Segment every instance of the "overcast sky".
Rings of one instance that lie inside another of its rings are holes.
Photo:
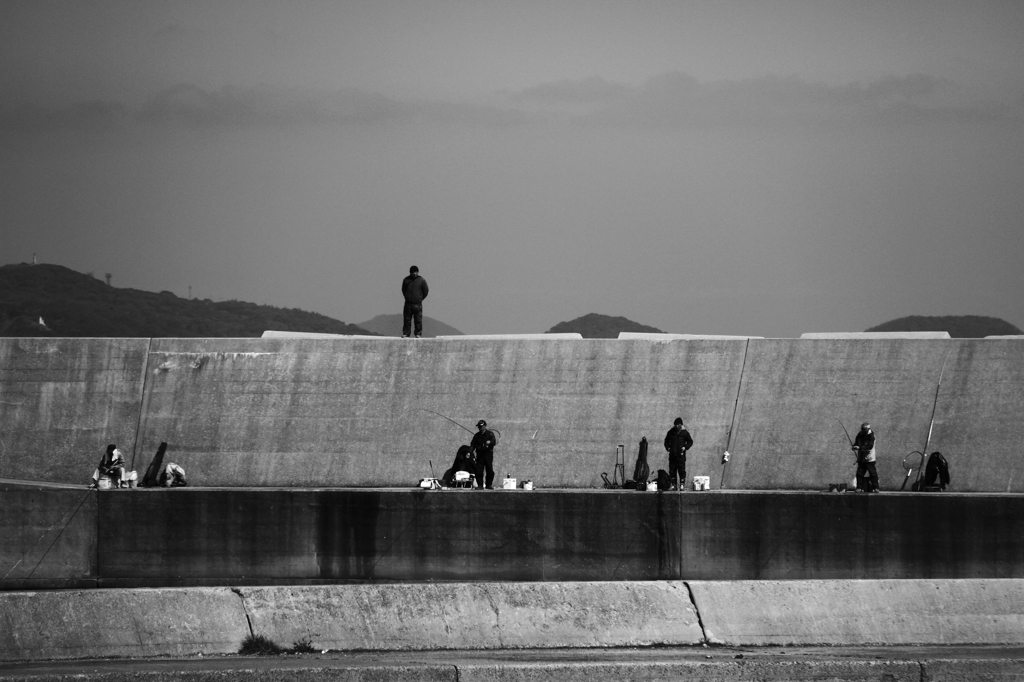
[[[590,312],[621,316],[671,332],[789,337],[813,331],[857,331],[905,315],[991,315],[1024,325],[1024,1],[756,1],[446,0],[345,2],[0,0],[0,264],[38,259],[84,272],[113,273],[113,285],[216,300],[237,299],[316,311],[354,324],[401,308],[400,280],[415,263],[432,288],[424,312],[467,333],[535,333]]]

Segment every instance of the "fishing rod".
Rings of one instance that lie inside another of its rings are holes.
[[[417,408],[431,413],[442,418],[474,435],[475,432],[468,428],[444,415],[434,411],[427,408]]]
[[[848,432],[842,422],[837,418],[833,417],[834,420],[838,422],[843,429],[850,444],[851,448],[855,448],[853,440],[850,436]],[[859,458],[857,461],[859,462]]]
[[[945,367],[951,354],[954,349],[951,348],[947,353],[941,367],[933,402],[933,407],[930,418],[925,444],[921,456],[921,465],[914,483],[920,487],[924,466],[924,461],[930,442],[933,431],[935,416],[937,409],[938,399]]]
[[[474,435],[477,433],[444,415],[429,409],[420,407],[418,409],[426,411],[442,418]],[[489,428],[490,431],[495,434],[495,444],[500,443],[501,434],[499,430],[494,428]]]

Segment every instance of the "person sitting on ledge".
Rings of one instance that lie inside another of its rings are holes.
[[[445,471],[442,477],[442,484],[446,487],[454,487],[457,472],[468,472],[470,475],[470,485],[472,485],[472,481],[475,476],[476,464],[472,454],[472,448],[468,445],[462,445],[458,450],[452,467]]]
[[[100,478],[104,477],[109,479],[113,488],[129,487],[125,476],[124,461],[123,455],[115,444],[109,444],[106,451],[92,477],[92,481],[88,487],[97,489]]]
[[[174,463],[168,463],[161,472],[158,479],[158,485],[165,487],[182,487],[187,485],[185,473],[182,467]]]

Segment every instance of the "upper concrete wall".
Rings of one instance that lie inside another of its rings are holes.
[[[87,482],[109,443],[117,443],[128,458],[134,445],[143,393],[143,377],[149,339],[2,338],[0,342],[0,478],[76,483]]]
[[[471,429],[480,417],[501,433],[494,459],[499,478],[506,472],[548,487],[600,487],[600,472],[614,472],[616,444],[626,444],[627,476],[632,474],[640,437],[649,437],[651,468],[665,467],[662,441],[675,416],[683,416],[698,442],[694,457],[718,459],[731,423],[746,341],[667,344],[638,341],[555,340],[293,340],[257,340],[153,340],[139,451],[152,454],[163,440],[170,444],[167,457],[185,467],[191,479],[209,485],[411,485],[432,471],[439,476],[451,463],[459,445],[470,442],[471,434],[452,421]]]
[[[85,483],[108,442],[118,442],[141,476],[161,441],[169,442],[167,458],[184,466],[193,482],[205,485],[404,486],[445,470],[470,434],[447,419],[469,427],[482,417],[502,435],[494,459],[499,478],[507,472],[545,487],[599,487],[601,472],[614,472],[615,446],[624,443],[626,476],[631,476],[641,436],[648,437],[651,475],[667,465],[662,440],[674,417],[682,415],[696,442],[688,457],[688,475],[710,475],[712,486],[740,489],[824,489],[828,483],[849,481],[856,467],[839,419],[853,436],[862,421],[871,421],[878,436],[878,467],[883,489],[898,489],[906,474],[900,462],[912,450],[923,450],[931,426],[928,451],[941,450],[950,462],[954,491],[1024,491],[1024,463],[1015,455],[1024,437],[1024,341],[1017,339],[959,340],[873,339],[532,340],[520,338],[480,340],[454,338],[433,340],[360,339],[0,339],[0,477]],[[732,462],[721,462],[727,448]]]

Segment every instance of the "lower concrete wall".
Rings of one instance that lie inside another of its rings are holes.
[[[97,581],[97,494],[80,488],[22,483],[0,480],[0,589],[34,589],[94,587]]]
[[[379,650],[544,648],[575,647],[678,646],[701,644],[703,635],[685,583],[678,582],[588,583],[468,583],[259,588],[240,588],[254,631],[281,643],[310,640],[316,648]]]
[[[731,491],[668,493],[628,491],[556,491],[213,489],[194,488],[93,491],[0,483],[0,589],[321,584],[382,581],[540,581],[896,579],[1024,578],[1024,496],[991,494],[879,494]]]
[[[242,600],[228,588],[194,588],[185,590],[174,589],[102,590],[0,593],[0,660],[103,657],[111,656],[128,657],[236,652],[249,631]]]
[[[884,494],[719,491],[675,493],[624,491],[570,491],[221,490],[185,489],[99,492],[98,573],[103,587],[270,584],[395,580],[518,581],[809,579],[1024,578],[1024,495]]]
[[[1024,642],[1024,582],[1017,580],[982,580],[854,581],[773,581],[689,582],[709,643],[740,645],[829,645],[1018,644]]]
[[[0,593],[0,660],[17,660],[228,653],[236,651],[248,634],[262,635],[287,648],[298,641],[323,649],[388,651],[522,648],[680,646],[711,644],[871,645],[876,644],[1024,644],[1024,580],[966,580],[962,581],[652,582],[613,583],[340,585],[316,587],[146,589]]]

